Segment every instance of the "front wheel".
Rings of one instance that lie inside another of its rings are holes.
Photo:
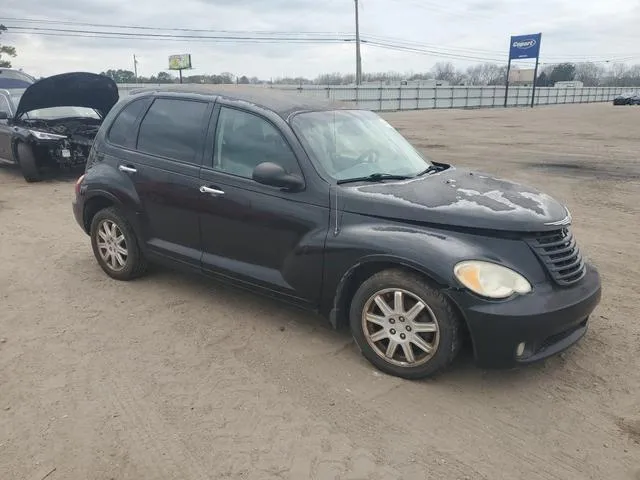
[[[372,364],[385,373],[408,379],[417,379],[431,376],[443,370],[452,363],[461,346],[460,328],[461,320],[447,298],[431,286],[420,276],[397,270],[387,270],[374,275],[362,284],[353,298],[350,311],[350,323],[353,336],[363,354]]]
[[[30,183],[34,182],[38,182],[42,180],[42,174],[32,147],[22,142],[17,145],[17,159],[22,173],[25,180]]]
[[[133,229],[122,213],[112,207],[99,211],[94,217],[91,223],[90,236],[94,254],[99,264],[105,273],[116,280],[130,280],[142,275],[145,271],[147,264],[142,251],[140,249],[138,240]]]

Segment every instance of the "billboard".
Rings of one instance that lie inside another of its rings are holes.
[[[190,69],[192,68],[191,59],[191,54],[180,54],[178,55],[173,55],[169,56],[169,70],[177,70]]]
[[[520,59],[539,58],[541,39],[541,33],[527,35],[512,36],[510,45],[509,60]]]

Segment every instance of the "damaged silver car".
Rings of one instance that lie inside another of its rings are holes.
[[[36,82],[25,89],[10,89],[0,90],[0,162],[18,164],[26,181],[30,182],[40,181],[46,170],[66,170],[85,165],[94,139],[104,119],[119,99],[118,88],[114,81],[106,76],[83,72],[72,72],[49,77]]]

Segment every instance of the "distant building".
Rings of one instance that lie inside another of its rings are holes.
[[[391,80],[369,81],[362,82],[362,86],[376,86],[395,87],[404,86],[418,88],[432,88],[438,86],[446,86],[450,85],[450,82],[444,80],[424,79],[419,79],[415,80]]]
[[[559,82],[555,82],[554,87],[567,88],[582,88],[584,85],[582,81],[557,81]]]
[[[402,82],[401,81],[402,85],[417,87],[428,87],[445,86],[449,86],[450,82],[443,80],[428,79],[426,80],[406,80]]]
[[[522,69],[512,68],[509,74],[509,82],[511,86],[532,86],[534,78],[535,69]]]

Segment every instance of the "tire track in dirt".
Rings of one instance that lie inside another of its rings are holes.
[[[115,407],[114,423],[118,425],[117,432],[128,440],[127,454],[135,459],[137,464],[146,472],[152,471],[153,475],[150,480],[182,479],[205,480],[211,478],[196,458],[178,437],[177,432],[168,426],[159,415],[152,402],[145,400],[146,396],[141,389],[122,375],[117,378],[109,378],[100,383],[103,396]],[[147,473],[144,478],[149,478]]]

